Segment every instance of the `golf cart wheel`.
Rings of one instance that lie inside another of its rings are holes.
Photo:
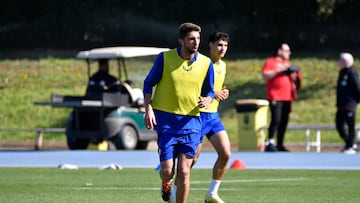
[[[143,150],[141,149],[146,149],[148,145],[148,141],[139,141],[136,147],[136,149]]]
[[[72,150],[80,150],[87,149],[88,146],[90,142],[90,139],[84,139],[74,138],[72,135],[72,125],[71,121],[69,121],[67,122],[66,131],[66,136],[68,148]]]
[[[125,125],[116,136],[114,136],[111,140],[114,144],[116,148],[116,149],[121,150],[121,149],[128,150],[132,150],[136,148],[138,143],[138,137],[136,129],[130,125]]]
[[[67,142],[69,149],[74,150],[82,150],[87,149],[88,146],[90,141],[89,139],[79,139],[69,138],[68,136],[67,141]]]

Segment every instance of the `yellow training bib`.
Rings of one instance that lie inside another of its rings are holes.
[[[176,114],[198,116],[199,114],[198,102],[201,94],[202,85],[208,71],[210,64],[210,59],[202,54],[198,53],[196,61],[192,62],[183,59],[177,54],[177,49],[173,49],[164,53],[164,64],[162,76],[156,87],[152,103],[154,109]]]

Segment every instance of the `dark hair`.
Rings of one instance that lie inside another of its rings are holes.
[[[98,59],[99,64],[107,64],[108,63],[108,59],[102,58],[100,59]]]
[[[229,35],[227,33],[223,32],[213,32],[209,35],[208,42],[212,42],[212,43],[216,42],[220,40],[223,40],[229,43],[230,41]]]
[[[193,23],[188,22],[181,24],[179,27],[179,38],[184,39],[188,34],[189,33],[193,31],[201,32],[201,27]]]
[[[288,43],[286,42],[281,42],[282,43],[279,43],[278,47],[277,47],[275,51],[274,49],[273,55],[275,58],[278,54],[278,50],[281,49],[282,49],[282,47],[284,44],[288,45]]]

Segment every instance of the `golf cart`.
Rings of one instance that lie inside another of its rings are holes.
[[[106,87],[93,85],[88,85],[86,94],[83,96],[72,96],[52,94],[50,102],[37,102],[36,105],[49,105],[53,107],[73,108],[66,125],[66,136],[69,149],[86,149],[90,143],[95,144],[101,143],[104,141],[111,141],[116,148],[128,150],[137,149],[145,149],[149,141],[158,139],[155,131],[148,131],[143,122],[144,113],[142,89],[133,88],[128,79],[127,70],[124,59],[136,57],[156,55],[169,49],[164,48],[146,47],[111,47],[104,48],[93,49],[86,51],[81,51],[77,54],[76,58],[86,60],[88,68],[88,75],[90,79],[91,61],[108,59],[109,60],[117,60],[118,81]]]

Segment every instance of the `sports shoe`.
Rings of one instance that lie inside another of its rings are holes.
[[[265,151],[268,152],[277,152],[277,149],[274,144],[270,143],[267,145],[266,146]]]
[[[360,150],[358,149],[358,145],[357,144],[353,144],[352,148],[356,151]]]
[[[356,154],[356,152],[353,148],[349,148],[342,151],[344,152],[342,153],[347,154]]]
[[[277,146],[277,151],[284,152],[289,152],[289,150],[283,146]]]
[[[169,201],[171,193],[171,182],[162,182],[161,193],[161,194],[163,201]]]
[[[205,199],[205,203],[226,203],[216,194],[208,195],[210,194],[208,194]]]
[[[171,188],[170,194],[170,198],[168,202],[169,203],[176,203],[176,194],[177,186],[175,185],[174,184]]]

